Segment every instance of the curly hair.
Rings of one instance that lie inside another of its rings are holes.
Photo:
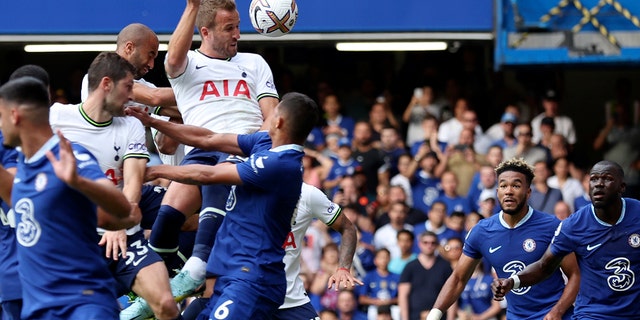
[[[521,173],[525,176],[527,184],[531,185],[534,175],[532,167],[522,158],[516,158],[504,161],[497,165],[495,169],[496,175],[498,176],[504,172],[509,171],[517,172]]]

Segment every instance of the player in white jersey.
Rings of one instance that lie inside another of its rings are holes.
[[[240,36],[239,25],[239,15],[234,0],[188,0],[181,18],[171,38],[165,61],[165,69],[175,95],[179,110],[185,124],[198,126],[220,133],[246,134],[257,131],[279,103],[271,71],[265,60],[257,54],[239,53],[237,47]],[[160,253],[170,266],[178,247],[179,228],[188,216],[200,208],[200,222],[192,256],[185,265],[182,272],[171,282],[184,280],[183,288],[188,292],[203,282],[205,275],[203,271],[225,211],[225,205],[229,187],[222,185],[191,186],[173,181],[169,187],[157,216],[149,242],[153,249]],[[212,165],[228,157],[219,152],[196,149],[187,150],[183,164],[197,163]],[[203,38],[198,50],[190,51],[195,27]]]
[[[121,189],[129,201],[137,204],[140,200],[144,174],[149,157],[147,149],[144,128],[138,120],[124,115],[124,106],[131,98],[132,94],[134,67],[118,54],[105,52],[98,55],[90,65],[88,77],[90,93],[86,100],[78,105],[68,105],[54,104],[50,111],[50,121],[53,129],[60,130],[72,141],[82,145],[95,155],[103,172]],[[118,282],[118,294],[125,294],[132,290],[149,301],[158,318],[169,319],[174,318],[179,314],[170,290],[167,270],[159,256],[149,249],[139,226],[126,231],[104,232],[100,244],[105,246],[105,254],[109,261],[111,269]]]

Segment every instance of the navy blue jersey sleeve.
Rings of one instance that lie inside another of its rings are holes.
[[[252,134],[238,135],[237,142],[240,148],[245,155],[250,155],[257,152],[271,148],[271,140],[267,131],[260,131]]]
[[[478,259],[482,257],[480,245],[482,243],[484,235],[482,235],[482,227],[476,224],[467,234],[464,243],[463,249],[463,253],[468,256],[474,259]]]
[[[558,225],[551,243],[550,249],[553,254],[557,256],[563,256],[574,251],[576,247],[576,245],[569,234],[571,227],[571,220],[568,219],[563,221]]]
[[[5,169],[17,167],[18,152],[14,149],[3,146],[0,146],[0,155],[2,163]]]
[[[277,153],[267,152],[261,152],[250,156],[249,160],[243,163],[238,164],[237,167],[238,172],[242,181],[244,186],[251,186],[260,189],[268,189],[272,187],[274,183],[282,179],[282,175],[288,174],[288,172],[280,172],[282,167],[279,162],[279,158]]]

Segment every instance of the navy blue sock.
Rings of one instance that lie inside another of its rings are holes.
[[[179,244],[179,236],[181,228],[186,219],[185,215],[169,205],[162,205],[159,210],[156,220],[152,228],[151,237],[150,235],[149,243],[154,250],[159,253],[168,253],[177,252]]]
[[[211,208],[207,208],[200,213],[198,229],[196,235],[193,249],[192,256],[199,258],[203,261],[207,262],[213,246],[214,244],[216,235],[219,228],[222,223],[224,216],[211,210],[220,211],[217,209]]]

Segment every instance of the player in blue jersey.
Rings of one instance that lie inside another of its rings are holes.
[[[601,161],[594,165],[589,174],[589,193],[592,203],[580,209],[563,221],[556,231],[552,242],[541,259],[507,279],[496,279],[493,284],[494,296],[500,300],[509,289],[533,285],[533,289],[540,285],[534,285],[555,272],[563,257],[572,253],[576,255],[582,279],[575,304],[574,319],[640,319],[640,283],[637,278],[640,273],[640,206],[639,200],[621,197],[625,190],[624,173],[620,165],[609,161]]]
[[[0,115],[5,145],[21,147],[16,176],[11,180],[11,175],[4,170],[0,175],[0,197],[13,206],[15,213],[17,246],[20,278],[22,282],[23,304],[21,319],[117,319],[118,309],[114,288],[115,283],[100,252],[95,231],[98,224],[111,230],[136,225],[140,220],[140,212],[103,174],[93,156],[84,148],[78,145],[72,145],[60,134],[55,136],[49,124],[49,91],[42,82],[32,77],[25,77],[8,82],[0,88]]]
[[[502,162],[495,169],[498,179],[497,195],[502,209],[500,213],[480,221],[468,234],[465,240],[463,252],[454,270],[441,291],[427,319],[432,320],[440,319],[443,311],[448,309],[460,296],[476,267],[483,258],[492,266],[499,277],[507,277],[515,274],[540,258],[551,241],[555,229],[560,221],[552,215],[534,210],[527,204],[531,191],[530,186],[534,176],[533,171],[525,161],[519,158]],[[573,313],[573,305],[579,286],[580,277],[574,254],[558,260],[558,264],[562,263],[562,269],[568,278],[567,286],[559,269],[549,274],[549,278],[542,285],[531,287],[523,287],[512,291],[507,300],[507,319],[569,319]]]
[[[211,133],[208,129],[198,128],[209,132],[211,140],[220,139],[221,151],[234,154],[251,155],[247,161],[239,164],[167,166],[150,167],[147,171],[147,179],[164,178],[190,184],[220,183],[234,185],[227,201],[227,214],[218,232],[212,253],[207,266],[207,272],[217,278],[208,310],[203,311],[200,316],[205,320],[210,316],[217,319],[267,319],[284,301],[286,282],[283,259],[285,253],[282,246],[290,230],[294,210],[299,198],[302,181],[301,162],[303,154],[302,145],[317,119],[317,104],[307,96],[297,93],[288,93],[277,106],[274,114],[269,120],[269,136],[260,133],[245,135]]]
[[[10,208],[5,202],[0,200],[0,270],[4,270],[0,274],[0,301],[2,301],[2,314],[1,319],[6,320],[20,319],[20,315],[22,307],[22,288],[18,272],[18,261],[16,249],[15,224]],[[39,66],[35,65],[25,65],[16,69],[10,76],[9,80],[12,80],[28,76],[33,77],[39,80],[49,89],[49,76],[46,70]],[[15,175],[18,154],[15,149],[0,145],[0,161],[5,170],[10,174]],[[4,138],[0,132],[0,142],[4,142]]]

